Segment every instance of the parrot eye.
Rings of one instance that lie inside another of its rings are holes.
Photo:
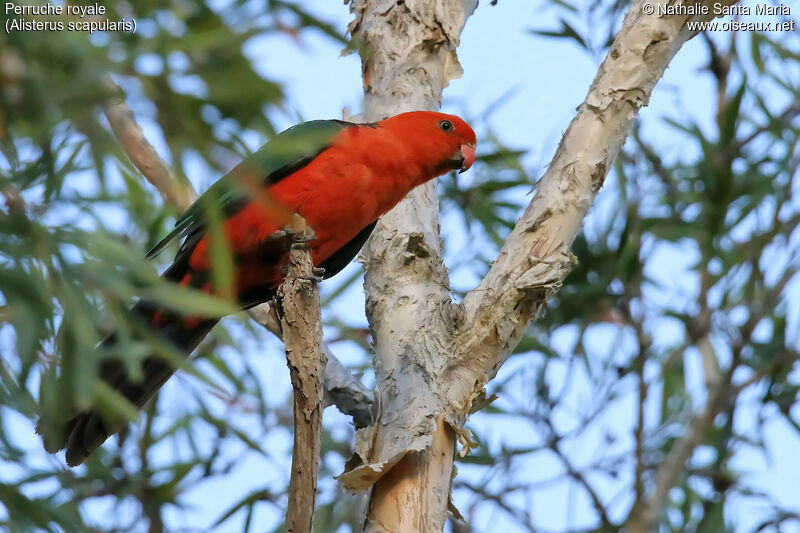
[[[442,120],[439,124],[440,129],[446,132],[449,132],[453,130],[453,125],[451,121],[447,120]]]

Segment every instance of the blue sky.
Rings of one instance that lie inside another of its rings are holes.
[[[490,105],[497,104],[488,122],[492,129],[509,147],[530,150],[525,160],[531,175],[540,176],[594,77],[598,62],[572,42],[533,36],[529,30],[556,27],[555,12],[522,1],[502,0],[494,7],[483,1],[466,26],[458,54],[465,74],[446,89],[443,111],[478,115]],[[246,50],[260,70],[271,78],[283,81],[288,97],[286,110],[271,117],[280,130],[304,119],[339,118],[344,107],[357,114],[361,109],[362,90],[358,55],[340,56],[341,45],[315,32],[304,33],[301,46],[284,35],[254,39]],[[681,50],[653,94],[649,107],[642,111],[644,133],[668,156],[676,156],[687,148],[657,118],[690,114],[706,132],[713,129],[714,93],[709,76],[699,73],[706,54],[700,42],[692,41]],[[288,431],[270,432],[270,448],[274,450],[276,461],[240,465],[223,484],[205,483],[190,492],[189,503],[195,506],[188,512],[170,510],[167,516],[173,526],[204,528],[244,492],[228,489],[240,483],[249,486],[287,479],[291,436]],[[800,464],[796,461],[797,435],[779,421],[768,425],[768,438],[772,443],[769,462],[759,453],[742,449],[734,464],[743,470],[754,472],[751,479],[792,509],[800,510]],[[590,502],[565,483],[557,483],[530,502],[537,526],[554,531],[591,524]],[[632,385],[627,394],[612,404],[596,426],[569,449],[577,464],[591,461],[605,426],[621,437],[615,448],[621,452],[630,447],[630,431],[635,415]],[[281,346],[271,341],[266,348],[251,339],[243,345],[246,356],[257,362],[272,405],[284,405],[290,389]],[[469,425],[496,450],[503,446],[528,446],[540,442],[536,428],[519,420],[476,415]],[[692,250],[664,246],[654,251],[662,268],[652,273],[681,290],[691,291],[692,280],[683,275],[692,259]],[[593,402],[587,376],[565,365],[555,365],[549,377],[554,387],[569,383],[568,403],[579,413]],[[517,466],[516,480],[542,481],[561,472],[558,461],[537,453]],[[617,481],[596,480],[610,498],[613,518],[623,516],[630,504],[631,472],[623,472]],[[307,7],[342,30],[351,19],[347,7],[338,2],[308,2]],[[504,516],[485,512],[478,515],[474,526],[483,531],[516,531]],[[731,510],[731,517],[744,524],[756,524],[764,511],[747,499]],[[589,332],[598,347],[631,341],[612,326],[601,326]],[[358,287],[337,304],[338,314],[363,316],[363,296]],[[497,380],[530,378],[529,361],[513,359],[499,374]],[[257,531],[265,530],[281,519],[281,510],[262,505],[256,515]],[[201,191],[218,177],[200,165],[188,165],[194,185]],[[687,355],[687,382],[699,386],[703,378],[698,356]],[[155,147],[166,150],[145,109],[138,118]],[[335,351],[345,362],[362,362],[363,353],[340,343]],[[165,389],[161,402],[180,404],[180,389],[173,384]],[[574,332],[564,331],[557,343],[566,354],[575,343]],[[333,426],[346,423],[346,419],[331,408],[325,412],[326,424]],[[459,474],[478,482],[480,469],[463,464]],[[111,501],[95,504],[90,510],[100,521]],[[571,427],[578,420],[565,415],[554,422],[561,430]],[[228,521],[219,531],[239,531],[241,519]],[[754,414],[744,412],[736,422],[744,427],[752,424]],[[453,283],[469,287],[475,280],[464,274]],[[456,507],[466,503],[469,494],[458,492],[455,499]],[[602,192],[593,216],[604,213]],[[658,334],[667,337],[674,333],[666,323]],[[254,137],[246,139],[254,150],[262,140]],[[40,446],[33,435],[22,446]],[[800,12],[800,2],[793,1],[793,12]],[[321,480],[321,486],[333,481]]]

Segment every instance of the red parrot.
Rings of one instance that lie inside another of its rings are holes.
[[[292,234],[286,228],[297,213],[315,233],[310,243],[314,265],[321,269],[325,279],[341,271],[357,254],[381,216],[391,209],[416,186],[452,170],[467,171],[475,160],[476,135],[467,123],[457,116],[425,111],[404,113],[372,124],[358,124],[335,120],[318,120],[299,124],[279,134],[210,187],[176,222],[176,227],[147,254],[151,258],[177,239],[184,239],[171,266],[161,275],[167,280],[207,292],[212,292],[211,274],[209,206],[214,206],[223,218],[221,225],[234,257],[233,289],[242,310],[272,300],[283,278]],[[50,432],[40,422],[46,449],[52,453],[66,447],[66,462],[71,466],[79,465],[108,438],[124,427],[124,420],[110,420],[95,410],[85,410]],[[184,316],[140,300],[131,313],[188,356],[219,320],[215,318]],[[139,381],[129,377],[122,361],[107,357],[100,365],[99,378],[140,409],[176,370],[157,355],[144,358]],[[113,333],[103,344],[114,343]]]

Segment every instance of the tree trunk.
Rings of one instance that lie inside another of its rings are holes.
[[[375,424],[357,432],[356,451],[361,462],[339,477],[349,490],[372,488],[364,528],[365,532],[441,532],[446,521],[456,439],[462,444],[462,453],[467,453],[472,445],[469,431],[463,428],[469,414],[487,404],[484,386],[491,380],[549,297],[557,291],[575,261],[568,250],[642,106],[646,105],[651,93],[675,53],[693,34],[686,29],[686,21],[711,19],[707,17],[644,15],[644,1],[636,1],[630,8],[619,33],[537,189],[537,193],[515,227],[484,280],[457,305],[451,301],[448,274],[441,261],[436,183],[420,187],[381,220],[363,252],[368,319],[374,336],[377,416]],[[461,72],[454,52],[465,22],[477,3],[464,0],[417,0],[411,1],[357,0],[350,3],[356,17],[349,30],[362,44],[366,120],[377,120],[402,111],[438,108],[445,84]]]
[[[452,322],[441,310],[450,308],[450,291],[447,273],[440,256],[439,213],[435,180],[415,189],[404,201],[380,220],[362,255],[366,271],[367,313],[374,336],[375,360],[379,411],[377,424],[359,432],[357,446],[368,465],[343,474],[342,481],[350,488],[367,488],[380,479],[370,495],[364,531],[441,531],[446,519],[455,448],[455,433],[447,426],[438,407],[444,397],[429,386],[443,371],[449,352],[444,340]],[[356,15],[349,31],[362,42],[365,120],[372,121],[410,110],[438,110],[443,88],[462,73],[455,52],[465,21],[478,4],[476,0],[410,1],[383,0],[379,1],[353,0],[350,9]],[[389,430],[376,441],[371,437],[385,429]],[[377,465],[370,461],[384,457]],[[379,446],[369,451],[372,442]]]

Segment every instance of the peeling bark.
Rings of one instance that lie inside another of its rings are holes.
[[[368,522],[364,530],[368,532],[414,532],[441,531],[443,526],[440,520],[442,509],[448,509],[455,448],[455,433],[443,419],[439,418],[429,447],[422,452],[410,452],[394,467],[378,480],[373,488],[367,511]],[[411,497],[414,500],[402,500],[398,498]]]
[[[314,514],[321,441],[323,385],[326,357],[321,348],[322,340],[321,316],[319,293],[312,278],[313,266],[310,250],[307,244],[296,243],[291,247],[286,278],[278,290],[277,307],[293,390],[294,440],[286,524],[287,532],[310,533]]]
[[[529,204],[484,280],[458,306],[451,302],[448,275],[439,255],[438,206],[434,182],[418,188],[381,220],[363,252],[368,317],[375,344],[377,422],[357,433],[356,449],[359,461],[339,477],[347,489],[372,489],[363,530],[373,532],[442,531],[446,516],[456,439],[466,454],[473,444],[470,433],[463,427],[468,415],[491,401],[483,390],[518,343],[530,323],[559,288],[575,262],[569,249],[633,123],[675,53],[692,36],[686,28],[687,16],[660,17],[643,15],[643,1],[633,3],[609,52]],[[376,120],[405,110],[438,108],[442,90],[460,70],[455,52],[461,30],[475,6],[475,1],[411,1],[361,0],[350,3],[355,18],[349,29],[362,46],[366,120]]]
[[[362,463],[339,477],[346,487],[353,489],[366,488],[381,480],[372,490],[364,531],[441,531],[446,520],[456,435],[444,424],[443,407],[449,400],[439,387],[446,369],[448,338],[454,324],[448,276],[440,256],[438,198],[434,181],[415,189],[405,200],[380,220],[363,252],[368,316],[374,337],[376,379],[377,423],[357,433],[356,451]],[[377,120],[408,110],[432,110],[440,108],[442,89],[462,72],[455,53],[465,21],[478,4],[475,0],[408,0],[352,1],[351,10],[356,16],[349,29],[362,48],[366,120]]]

